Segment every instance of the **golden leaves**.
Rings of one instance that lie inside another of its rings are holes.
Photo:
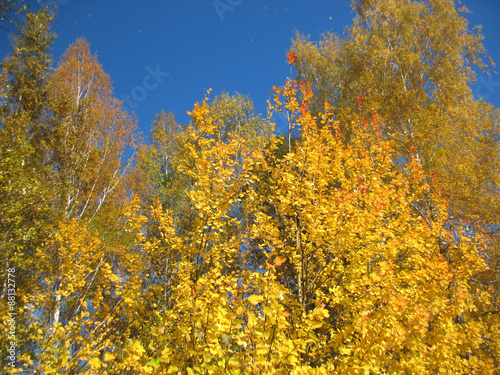
[[[102,367],[102,363],[100,359],[98,358],[91,358],[87,360],[87,362],[90,366],[93,372],[94,371],[98,370]]]
[[[263,296],[261,295],[257,295],[253,294],[246,299],[250,304],[255,305],[263,301]]]
[[[400,173],[392,161],[392,149],[377,135],[360,126],[347,145],[338,131],[340,125],[332,113],[312,117],[307,106],[312,94],[310,84],[291,82],[276,91],[276,106],[291,111],[292,126],[303,130],[291,150],[280,156],[280,142],[273,137],[267,147],[249,152],[241,138],[219,136],[212,108],[206,102],[196,105],[191,113],[194,125],[184,130],[177,161],[183,175],[191,179],[185,194],[187,223],[178,224],[182,216],[172,208],[158,202],[151,207],[147,223],[139,199],[132,198],[123,213],[133,250],[117,263],[110,263],[97,238],[80,223],[71,221],[62,226],[58,240],[65,278],[61,281],[59,295],[67,300],[76,293],[83,297],[87,280],[92,278],[92,297],[81,302],[89,306],[69,326],[57,325],[54,341],[71,334],[83,348],[80,354],[93,371],[187,373],[294,373],[377,372],[424,373],[430,368],[456,372],[465,366],[462,354],[482,345],[485,329],[471,314],[480,308],[474,298],[482,294],[472,288],[474,276],[485,267],[475,250],[482,240],[463,240],[444,225],[446,207],[434,192],[436,218],[418,219],[419,202],[430,194],[426,176],[418,160],[411,160],[405,173]],[[107,326],[126,327],[122,338]],[[88,338],[77,334],[83,326],[94,335]],[[62,350],[70,362],[81,361]],[[470,368],[481,368],[473,360],[466,362]]]

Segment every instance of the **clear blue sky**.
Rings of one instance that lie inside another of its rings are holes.
[[[86,37],[112,81],[116,96],[129,102],[139,119],[139,126],[145,136],[149,134],[150,124],[156,113],[163,109],[174,113],[178,122],[185,125],[190,121],[186,111],[192,109],[195,102],[201,100],[209,87],[214,95],[224,90],[249,95],[255,103],[257,112],[266,115],[266,102],[273,85],[282,85],[290,71],[285,57],[295,30],[310,35],[312,40],[318,40],[324,31],[342,32],[345,26],[350,25],[353,17],[348,0],[273,1],[255,0],[84,0],[59,0],[59,16],[55,30],[58,35],[54,47],[54,58],[56,62],[67,47],[79,37]],[[468,16],[471,25],[482,24],[486,47],[490,55],[500,64],[500,0],[463,0],[462,4],[474,12]],[[490,77],[481,73],[474,89],[477,93],[500,108],[500,74]],[[2,31],[0,43],[2,57],[8,52],[8,35]]]

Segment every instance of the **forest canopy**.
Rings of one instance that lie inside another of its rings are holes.
[[[500,367],[500,225],[499,186],[500,180],[499,109],[472,94],[476,71],[491,66],[478,31],[469,27],[464,12],[451,0],[353,0],[354,19],[344,35],[326,33],[319,42],[297,32],[286,56],[291,75],[272,89],[267,118],[256,113],[251,97],[237,93],[208,93],[190,110],[190,123],[178,124],[173,113],[158,111],[147,140],[139,134],[136,117],[114,96],[111,81],[86,38],[75,39],[56,64],[51,57],[55,11],[49,7],[34,11],[11,0],[0,5],[2,21],[18,27],[11,51],[0,64],[0,220],[1,274],[0,325],[2,368],[6,373],[51,374],[497,374]],[[287,122],[285,134],[275,131],[277,115]]]

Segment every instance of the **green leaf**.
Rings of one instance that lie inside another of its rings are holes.
[[[160,365],[159,360],[155,358],[151,358],[146,364],[146,365],[154,367],[159,367]]]

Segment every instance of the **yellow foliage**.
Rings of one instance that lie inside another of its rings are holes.
[[[37,359],[24,367],[47,373],[56,368],[59,372],[97,373],[200,374],[464,373],[492,373],[495,365],[482,348],[498,345],[498,324],[486,323],[490,290],[484,290],[475,278],[488,267],[478,252],[485,240],[479,235],[472,239],[447,227],[448,208],[438,188],[427,180],[418,157],[408,161],[404,174],[393,162],[391,146],[368,127],[377,127],[376,121],[360,123],[347,144],[332,113],[324,113],[318,118],[311,116],[306,101],[312,96],[309,85],[289,81],[283,89],[277,89],[274,110],[288,112],[292,128],[300,129],[300,138],[281,156],[282,141],[273,136],[267,146],[252,151],[239,136],[217,139],[213,116],[206,101],[193,108],[193,125],[185,129],[184,148],[178,161],[183,175],[192,181],[186,194],[190,225],[178,227],[178,213],[156,202],[145,217],[141,203],[133,197],[124,209],[124,232],[129,236],[130,250],[109,251],[83,220],[65,220],[47,248],[40,248],[36,254],[46,282],[26,298],[37,343]],[[38,315],[48,303],[65,312],[57,317],[54,310]]]
[[[188,234],[175,231],[174,213],[157,207],[153,210],[162,241],[145,242],[145,247],[154,253],[175,254],[171,307],[159,315],[160,324],[151,331],[155,350],[154,368],[160,373],[325,373],[430,373],[434,372],[463,373],[491,370],[492,363],[484,359],[478,349],[485,344],[485,328],[474,317],[474,311],[488,299],[486,290],[478,298],[472,278],[487,267],[476,250],[483,239],[479,236],[473,241],[446,229],[447,207],[438,190],[428,182],[417,157],[409,161],[405,174],[400,172],[391,159],[392,148],[374,132],[367,131],[367,123],[361,123],[347,146],[344,142],[338,123],[330,113],[321,115],[321,127],[297,96],[299,91],[309,98],[308,88],[289,81],[283,89],[276,89],[275,111],[290,111],[293,127],[301,129],[301,139],[281,158],[276,154],[280,141],[272,139],[268,148],[259,152],[246,152],[237,138],[221,143],[211,137],[211,114],[205,102],[193,109],[194,127],[186,130],[194,145],[184,163],[184,172],[193,178],[194,183],[189,195],[193,205],[192,225]],[[423,204],[431,204],[433,216],[423,216],[420,209]],[[264,261],[256,266],[250,259],[260,253]],[[199,140],[200,130],[209,138]]]

